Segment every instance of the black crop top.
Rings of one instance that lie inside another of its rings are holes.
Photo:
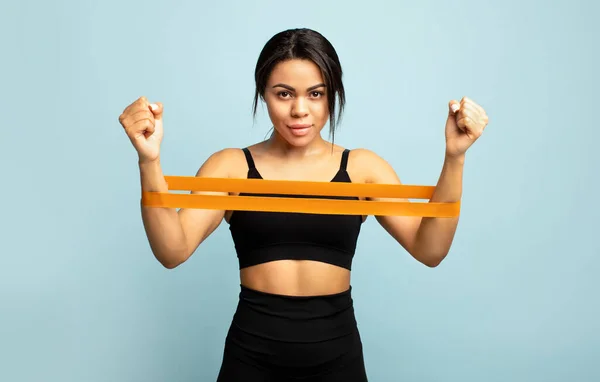
[[[234,211],[230,219],[229,228],[233,239],[239,262],[240,269],[250,266],[271,261],[287,259],[298,260],[313,260],[327,263],[350,269],[355,251],[358,237],[362,223],[362,216],[297,213],[266,212],[258,211]],[[339,170],[331,181],[336,182],[351,182],[346,169],[349,151],[347,148],[343,153]],[[253,159],[248,149],[243,148],[248,164],[248,178],[263,179],[255,167]],[[301,195],[249,194],[243,193],[239,195],[267,196],[308,197]],[[322,198],[356,200],[356,197],[326,196],[318,196]]]

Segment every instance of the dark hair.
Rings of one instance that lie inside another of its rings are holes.
[[[333,138],[337,120],[339,124],[345,103],[345,93],[342,78],[342,68],[336,52],[331,43],[321,34],[313,30],[305,28],[291,29],[277,33],[264,46],[259,56],[255,70],[255,82],[256,86],[253,105],[253,113],[255,117],[259,96],[263,99],[267,81],[272,70],[280,62],[292,59],[307,59],[313,61],[320,69],[327,87],[328,99],[328,105],[330,116],[330,132]],[[335,98],[336,94],[339,101],[339,109],[337,119],[335,113],[336,105]]]

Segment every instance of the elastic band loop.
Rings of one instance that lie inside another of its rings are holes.
[[[430,199],[436,187],[428,186],[380,184],[365,184],[333,182],[283,181],[256,179],[205,178],[196,177],[165,176],[169,190],[205,191],[239,193],[282,195],[274,197],[254,196],[231,196],[188,194],[181,194],[166,192],[142,192],[142,205],[150,207],[187,208],[276,212],[288,212],[322,214],[391,216],[456,217],[460,212],[460,201],[451,203],[378,201],[325,199],[318,196],[343,196],[410,199]],[[305,195],[312,198],[290,198],[283,195]]]

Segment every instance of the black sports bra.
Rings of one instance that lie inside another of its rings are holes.
[[[323,262],[350,269],[355,251],[358,237],[363,220],[361,216],[251,211],[234,211],[230,219],[229,228],[233,239],[239,262],[240,269],[254,265],[271,261],[288,259],[297,260],[311,260]],[[348,160],[349,150],[345,149],[343,153],[339,170],[331,181],[336,182],[352,182],[346,170]],[[248,148],[243,149],[248,165],[248,178],[263,179],[255,167],[253,159]],[[356,200],[359,198],[354,197],[318,196],[322,198]],[[283,196],[272,194],[243,194],[239,195],[270,196]],[[284,195],[288,197],[308,197],[300,195]]]

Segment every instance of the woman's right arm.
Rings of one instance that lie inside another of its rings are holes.
[[[219,225],[224,216],[225,211],[197,209],[182,209],[155,207],[147,207],[142,205],[141,210],[144,227],[153,253],[157,260],[164,266],[171,269],[186,261],[197,248]],[[146,97],[141,97],[126,107],[119,117],[119,121],[138,154],[141,185],[142,191],[168,192],[168,188],[160,164],[160,146],[163,136],[163,104],[159,102],[151,104]],[[207,177],[229,177],[228,168],[230,163],[229,158],[234,149],[227,149],[214,154],[202,165],[196,176]]]
[[[195,209],[182,209],[155,207],[148,207],[141,205],[143,223],[150,246],[155,257],[164,267],[172,269],[183,263],[196,251],[198,247],[220,224],[224,217],[225,211],[221,210]],[[160,164],[159,160],[148,163],[140,163],[141,189],[145,191],[167,192],[168,190]],[[210,156],[208,160],[201,166],[196,175],[200,177],[213,177],[224,178],[229,177],[227,162],[230,149],[220,151]],[[191,192],[195,194],[227,195],[227,193],[209,192]]]

